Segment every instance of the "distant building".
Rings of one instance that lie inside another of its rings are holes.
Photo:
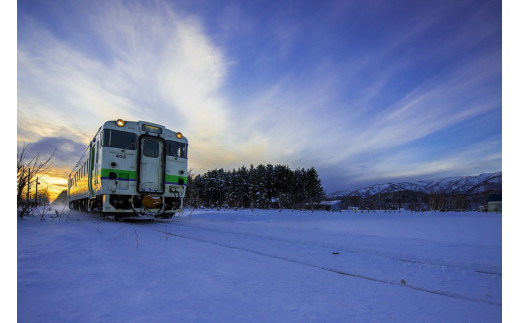
[[[502,210],[502,195],[500,194],[491,194],[488,198],[488,212],[501,212]]]
[[[353,212],[357,212],[359,211],[359,207],[350,206],[346,209],[349,211]]]
[[[329,211],[334,211],[339,212],[340,210],[341,202],[343,201],[339,200],[336,200],[332,201],[322,201],[320,205],[321,207],[322,208]]]
[[[502,195],[500,194],[490,194],[488,198],[488,204],[483,206],[480,206],[479,209],[480,212],[502,212]]]

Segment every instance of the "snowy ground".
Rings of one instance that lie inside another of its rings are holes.
[[[18,220],[17,316],[20,322],[250,322],[363,322],[367,321],[404,322],[500,322],[502,318],[502,216],[498,214],[466,213],[347,213],[246,210],[186,210],[182,216],[169,221],[150,223],[125,223],[110,221],[93,215],[70,212],[66,210],[61,219],[51,217],[54,211],[41,220],[35,217]]]

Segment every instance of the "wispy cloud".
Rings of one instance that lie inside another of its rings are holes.
[[[89,12],[90,26],[95,32],[94,44],[107,49],[110,60],[102,60],[77,50],[64,40],[57,38],[44,27],[35,23],[21,42],[18,50],[19,92],[19,140],[33,141],[40,136],[70,135],[77,140],[86,143],[104,121],[119,118],[154,121],[186,133],[193,145],[202,147],[212,145],[216,147],[228,128],[225,98],[219,95],[219,89],[225,79],[226,63],[224,57],[203,33],[200,23],[194,18],[179,18],[165,3],[146,4],[114,1],[110,2],[96,2],[95,10]],[[193,149],[194,160],[204,161],[197,149]],[[226,154],[215,149],[217,155]],[[35,120],[42,120],[42,125]]]
[[[475,172],[493,172],[497,170],[497,164],[501,164],[502,154],[496,151],[496,147],[501,145],[501,140],[491,139],[483,142],[465,147],[454,153],[440,156],[434,160],[420,158],[421,151],[403,150],[397,151],[393,153],[386,154],[384,160],[376,161],[370,166],[371,172],[366,173],[351,174],[353,181],[362,183],[378,181],[382,183],[387,180],[389,181],[423,178],[429,178],[464,174],[469,172],[473,174]]]
[[[164,1],[82,1],[72,5],[82,15],[60,16],[51,23],[25,15],[19,17],[18,68],[18,142],[36,142],[42,138],[66,138],[85,146],[104,121],[120,118],[155,122],[184,133],[190,141],[190,167],[199,172],[218,167],[232,168],[253,163],[281,163],[296,167],[316,166],[322,174],[339,174],[333,181],[353,182],[392,176],[409,176],[458,169],[455,164],[466,156],[486,168],[490,161],[465,147],[483,150],[482,145],[457,138],[462,148],[458,154],[437,156],[438,149],[425,149],[421,161],[411,157],[422,141],[436,142],[438,135],[453,127],[501,110],[501,52],[492,39],[500,32],[500,24],[488,17],[488,3],[476,10],[465,2],[441,5],[415,3],[404,13],[383,1],[368,5],[351,3],[340,8],[330,4],[309,7],[303,4],[297,8],[283,4],[228,4],[217,12],[189,11],[190,5]],[[501,149],[485,152],[497,166]],[[453,19],[464,14],[464,22]],[[389,8],[394,16],[386,16]]]

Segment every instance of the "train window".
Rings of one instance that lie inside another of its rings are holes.
[[[186,158],[187,158],[187,151],[188,145],[184,143],[173,141],[167,141],[167,155],[175,157]]]
[[[103,146],[107,147],[111,147],[124,149],[135,150],[136,148],[137,134],[118,130],[109,129],[105,129],[104,131]]]
[[[96,164],[98,163],[99,159],[99,149],[100,143],[98,140],[97,144],[96,157]]]
[[[158,142],[154,140],[144,140],[142,150],[143,148],[143,152],[144,156],[149,157],[155,158],[159,156],[159,142]]]

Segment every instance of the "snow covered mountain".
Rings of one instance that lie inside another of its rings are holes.
[[[381,194],[407,190],[424,193],[467,194],[472,194],[479,193],[491,190],[501,190],[502,186],[502,172],[481,174],[477,176],[461,176],[438,179],[426,180],[421,180],[413,182],[404,182],[380,184],[369,186],[361,189],[346,191],[341,191],[329,194],[327,198],[338,198],[348,196],[359,196],[365,198],[377,194]]]

